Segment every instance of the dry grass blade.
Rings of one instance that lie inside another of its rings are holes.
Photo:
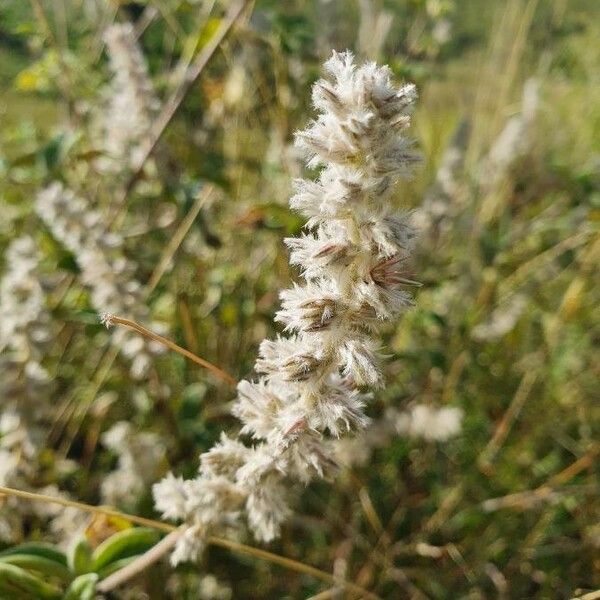
[[[491,439],[480,455],[479,460],[479,466],[482,471],[488,472],[495,457],[505,441],[512,426],[522,409],[529,395],[537,377],[537,372],[533,371],[529,371],[524,375],[511,403],[495,431]]]
[[[122,206],[129,193],[133,189],[143,170],[145,164],[154,151],[164,132],[209,61],[233,26],[240,18],[245,8],[250,4],[250,0],[240,0],[232,5],[218,27],[213,36],[205,46],[187,71],[181,85],[175,91],[165,105],[146,144],[142,149],[141,156],[130,178],[125,186],[122,198],[117,202],[117,206]]]
[[[235,386],[237,382],[233,376],[207,361],[199,357],[164,337],[153,332],[131,320],[112,315],[107,314],[102,316],[102,321],[108,328],[112,325],[122,325],[148,338],[161,344],[167,348],[180,354],[211,372],[216,376],[226,382],[231,386]]]
[[[146,292],[148,294],[152,292],[156,287],[167,269],[169,264],[188,232],[203,206],[207,203],[214,191],[212,187],[208,186],[199,193],[193,206],[178,227],[165,249],[148,282]]]

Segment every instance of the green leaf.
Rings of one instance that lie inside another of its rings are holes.
[[[40,156],[43,160],[48,171],[52,171],[60,162],[66,151],[66,136],[63,134],[59,134],[48,142],[40,151]]]
[[[58,262],[58,268],[68,271],[72,273],[79,274],[80,270],[75,258],[72,254],[69,253],[60,258]]]
[[[117,533],[112,536],[99,545],[95,550],[92,557],[93,563],[93,571],[98,571],[113,561],[145,552],[159,541],[160,535],[157,531],[149,528],[138,527],[124,530]]]
[[[87,574],[81,575],[74,580],[66,591],[63,600],[94,600],[96,583],[100,579],[97,573],[89,573]]]
[[[15,554],[24,554],[40,556],[59,563],[64,566],[67,566],[67,559],[65,554],[54,545],[42,542],[27,542],[0,552],[0,557],[9,556]]]
[[[72,579],[72,575],[69,569],[64,565],[54,560],[32,554],[14,554],[0,557],[0,563],[14,565],[30,571],[35,571],[41,574],[61,579],[64,582],[70,582]]]
[[[92,567],[92,550],[90,545],[85,536],[82,535],[70,546],[68,554],[68,565],[73,572],[78,575],[88,573],[93,570]]]
[[[4,593],[6,598],[10,598],[15,600],[18,598],[42,600],[59,600],[62,596],[60,590],[54,586],[50,585],[19,567],[6,563],[0,562],[0,594]]]

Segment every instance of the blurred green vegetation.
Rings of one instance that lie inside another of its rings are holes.
[[[145,283],[203,186],[214,185],[217,196],[203,208],[148,301],[153,315],[168,327],[169,337],[241,379],[251,372],[259,341],[277,331],[273,323],[278,291],[294,277],[282,239],[299,231],[303,222],[286,208],[293,178],[301,167],[290,145],[293,133],[310,119],[310,86],[331,49],[352,49],[361,57],[389,64],[398,78],[416,82],[420,95],[413,131],[424,159],[415,179],[400,186],[397,208],[437,207],[434,219],[429,212],[412,269],[424,286],[417,292],[416,305],[386,336],[388,387],[375,398],[368,414],[377,421],[389,406],[403,408],[413,402],[461,407],[465,416],[461,435],[443,444],[398,437],[375,449],[367,465],[342,471],[337,479],[295,490],[294,518],[270,550],[329,571],[342,564],[347,578],[386,598],[569,598],[600,588],[599,378],[600,62],[600,3],[593,0],[431,0],[345,1],[256,0],[251,15],[225,41],[178,112],[116,224],[126,235],[128,253],[138,264],[138,280]],[[175,354],[157,358],[155,379],[132,383],[125,360],[119,357],[100,379],[110,335],[98,322],[71,255],[40,225],[31,208],[37,189],[58,178],[109,212],[118,195],[118,181],[101,181],[92,163],[99,146],[80,107],[94,106],[109,76],[99,27],[113,20],[135,20],[154,14],[140,38],[159,97],[170,95],[173,71],[181,54],[205,45],[223,12],[219,3],[167,0],[136,2],[69,0],[29,2],[6,0],[0,7],[0,249],[22,232],[33,233],[44,251],[44,269],[64,282],[50,294],[49,304],[61,330],[45,361],[56,382],[51,401],[57,408],[40,485],[55,484],[83,502],[98,503],[100,483],[116,460],[98,441],[100,433],[122,418],[166,438],[170,469],[189,476],[197,469],[197,456],[237,422],[226,413],[232,392]],[[231,586],[234,598],[306,598],[324,589],[318,581],[212,547],[200,565],[179,567],[175,598],[198,598],[198,573],[213,573]],[[521,152],[499,173],[485,173],[490,151],[511,117],[520,114],[523,85],[532,77],[539,84],[539,106]],[[459,123],[468,122],[470,131],[451,197],[437,198],[436,175]],[[137,579],[130,598],[165,598],[166,564]],[[150,492],[127,510],[153,517]],[[378,40],[376,22],[382,11],[392,19],[388,33]],[[44,539],[43,525],[34,519],[25,529],[28,539]],[[66,475],[55,471],[54,462],[67,456],[77,467]],[[167,226],[155,225],[166,208],[175,215]],[[514,321],[498,333],[494,329],[503,318]]]

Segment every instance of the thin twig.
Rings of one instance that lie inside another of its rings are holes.
[[[169,533],[177,529],[176,527],[163,522],[127,514],[119,511],[104,507],[94,506],[63,498],[25,491],[7,487],[0,486],[0,495],[4,495],[17,497],[28,500],[46,502],[80,510],[84,512],[99,514],[110,517],[122,518],[136,524],[152,528]]]
[[[184,531],[184,528],[179,528],[166,536],[149,550],[121,569],[118,570],[103,580],[96,586],[96,590],[101,593],[106,593],[111,591],[131,579],[162,558],[166,553],[170,551]]]
[[[117,202],[117,207],[122,206],[141,175],[145,164],[155,150],[166,129],[181,105],[213,55],[232,27],[237,21],[246,7],[250,4],[250,0],[240,0],[232,5],[212,37],[199,54],[188,70],[180,86],[175,90],[158,117],[153,130],[146,143],[141,149],[140,157],[131,175],[124,188],[122,197]]]
[[[485,511],[489,512],[502,508],[511,508],[518,507],[522,508],[525,504],[529,504],[541,502],[550,499],[560,493],[574,492],[576,490],[559,489],[567,483],[582,471],[593,466],[597,456],[600,452],[600,443],[591,448],[582,456],[558,473],[549,478],[546,482],[534,489],[511,494],[498,498],[489,499],[483,502],[481,506]],[[597,486],[575,486],[578,494],[588,491],[594,492]]]
[[[264,559],[275,564],[307,574],[326,582],[346,589],[355,593],[360,594],[362,598],[368,598],[372,600],[378,600],[379,596],[362,588],[362,587],[347,581],[340,580],[329,573],[306,564],[259,549],[226,539],[209,537],[208,540],[211,544],[226,548],[242,554],[246,554]]]
[[[236,387],[237,381],[233,376],[211,363],[176,344],[167,338],[155,333],[132,320],[105,313],[102,317],[102,322],[108,327],[115,325],[121,325],[133,330],[146,337],[161,344],[167,348],[184,356],[190,360],[212,372],[212,373],[232,386]]]
[[[205,186],[198,195],[194,204],[191,209],[181,222],[171,239],[164,250],[161,257],[150,278],[147,285],[146,293],[152,292],[166,271],[171,260],[194,222],[200,211],[210,198],[214,190],[211,186]]]
[[[333,585],[339,586],[373,600],[381,600],[380,597],[357,585],[350,582],[340,580],[329,573],[295,560],[244,544],[213,536],[209,536],[206,540],[208,544],[222,547],[238,553],[263,559],[268,562],[282,566],[295,571],[309,575]],[[170,533],[179,531],[178,527],[158,521],[137,516],[106,508],[94,506],[57,497],[24,491],[6,487],[0,486],[0,494],[22,498],[28,500],[47,502],[78,509],[84,511],[123,519],[134,523]]]
[[[492,437],[481,453],[478,461],[480,469],[484,472],[489,471],[492,463],[507,437],[510,430],[515,421],[518,417],[533,386],[537,377],[537,371],[528,371],[523,377],[507,410],[496,428]]]
[[[551,502],[556,501],[568,494],[580,496],[586,494],[598,494],[600,487],[596,485],[586,485],[552,488],[546,484],[535,489],[512,493],[501,497],[493,498],[483,501],[481,504],[482,509],[487,512],[493,512],[500,509],[511,508],[527,509],[538,505],[547,501]]]
[[[369,523],[377,535],[381,535],[384,530],[383,525],[379,516],[376,511],[366,487],[362,486],[359,491],[359,499],[364,513]]]

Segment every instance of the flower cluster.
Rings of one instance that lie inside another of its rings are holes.
[[[428,442],[445,442],[459,434],[462,428],[463,412],[460,408],[443,406],[439,408],[424,404],[414,404],[404,411],[391,407],[386,410],[381,418],[373,422],[357,436],[338,440],[335,444],[335,456],[338,461],[345,466],[363,465],[368,462],[374,449],[386,447],[394,438],[407,437]]]
[[[6,272],[0,284],[0,485],[43,492],[40,464],[49,422],[54,410],[47,400],[52,388],[50,376],[42,364],[53,334],[50,313],[47,307],[42,274],[39,265],[41,254],[34,239],[26,234],[12,241],[6,252]],[[6,497],[0,504],[0,540],[18,542],[24,537],[28,519],[39,518],[46,520],[50,516],[43,505],[36,503],[24,503],[15,498]],[[68,461],[56,461],[55,468],[68,468]]]
[[[113,77],[108,93],[108,104],[103,115],[102,127],[109,168],[118,171],[134,167],[138,163],[143,143],[149,134],[159,106],[148,71],[145,59],[137,42],[133,26],[129,22],[111,25],[106,31],[104,37],[107,47]]]
[[[507,174],[511,167],[530,150],[534,140],[533,131],[539,107],[539,83],[535,78],[528,79],[523,88],[520,112],[508,119],[504,127],[490,148],[486,161],[481,165],[480,183],[485,191],[490,189],[494,184],[498,184]]]
[[[135,265],[124,256],[122,236],[108,231],[103,216],[86,201],[56,182],[39,193],[36,202],[36,211],[52,232],[73,254],[81,271],[81,281],[90,291],[91,303],[99,311],[106,311],[137,320],[148,321],[148,311],[143,301],[141,284],[135,279]],[[123,354],[132,360],[131,373],[134,378],[144,377],[151,363],[152,356],[160,352],[162,348],[157,344],[131,335],[124,330],[116,331],[113,341],[120,345]]]
[[[25,235],[14,240],[6,250],[6,272],[0,283],[0,393],[3,411],[11,410],[21,415],[29,421],[39,421],[44,404],[39,402],[40,395],[48,389],[49,377],[41,362],[51,336],[50,315],[46,305],[46,297],[40,279],[39,266],[40,254],[35,241],[29,236]]]
[[[161,472],[161,468],[166,459],[166,449],[161,438],[157,434],[150,432],[137,432],[128,422],[122,421],[115,424],[103,434],[102,439],[103,445],[117,454],[119,458],[117,468],[104,478],[101,485],[101,495],[104,502],[115,506],[129,506],[139,500],[152,483],[159,479]]]
[[[190,525],[171,558],[175,562],[193,558],[202,547],[202,537],[218,524],[235,521],[243,508],[255,537],[265,542],[275,538],[290,511],[286,503],[284,478],[306,482],[329,471],[334,465],[328,438],[365,427],[368,420],[363,411],[368,398],[364,388],[382,387],[383,379],[374,332],[380,324],[395,317],[412,303],[405,286],[413,283],[405,271],[414,235],[406,214],[396,212],[391,201],[397,180],[410,174],[417,157],[411,152],[412,142],[404,135],[416,93],[413,85],[394,87],[389,69],[370,62],[357,68],[350,53],[336,54],[324,65],[331,79],[318,81],[313,88],[313,101],[320,114],[307,129],[296,134],[296,145],[306,154],[308,166],[321,168],[316,181],[297,179],[290,205],[307,218],[307,233],[285,241],[291,250],[291,263],[300,267],[304,281],[281,293],[282,306],[276,317],[288,335],[262,342],[255,368],[258,380],[240,382],[232,413],[242,421],[241,436],[248,436],[255,444],[249,447],[224,435],[217,445],[201,456],[200,475],[189,482],[171,475],[154,487],[155,505],[168,519],[183,519]]]
[[[24,360],[39,360],[43,354],[40,349],[50,338],[49,325],[50,317],[45,305],[45,295],[37,273],[40,254],[34,240],[29,236],[25,235],[14,240],[6,251],[7,270],[0,284],[0,349],[11,348]]]

